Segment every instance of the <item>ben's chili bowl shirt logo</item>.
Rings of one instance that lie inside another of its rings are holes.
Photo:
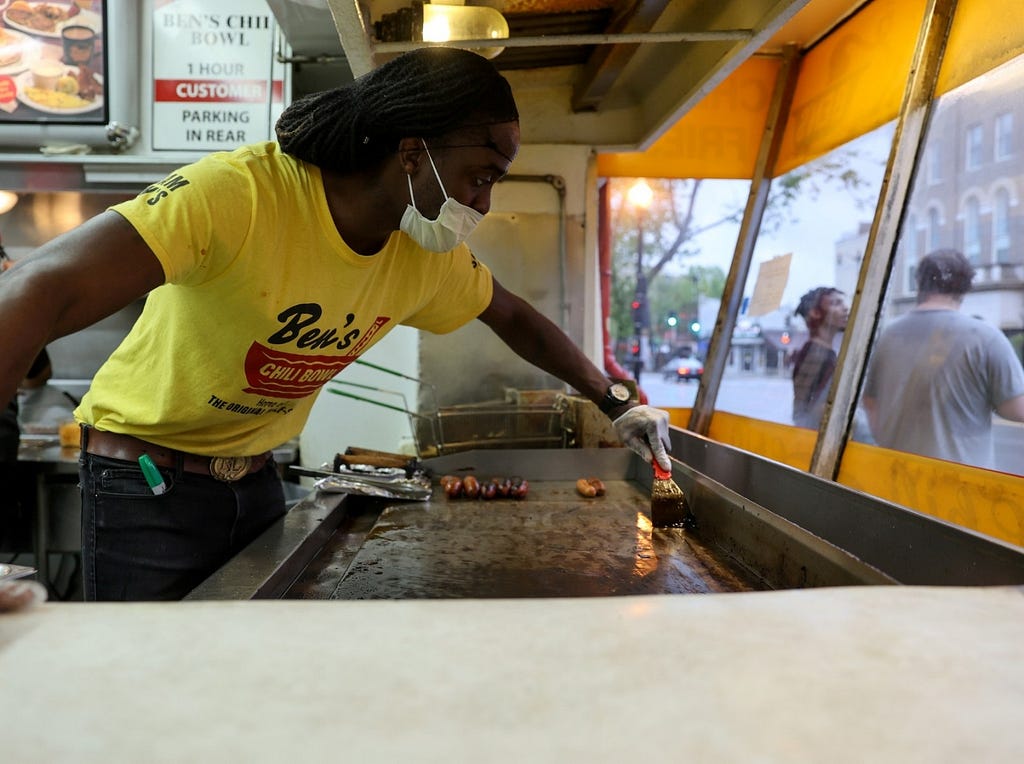
[[[346,333],[340,340],[336,329],[319,330],[308,328],[322,313],[318,305],[303,305],[287,309],[278,316],[287,325],[268,339],[269,344],[326,349],[332,346],[349,351],[343,355],[315,355],[299,353],[280,347],[273,347],[254,341],[246,353],[244,372],[248,386],[243,391],[247,393],[286,399],[302,398],[314,394],[327,382],[359,357],[375,337],[390,322],[388,317],[378,316],[361,336],[355,331]],[[355,345],[350,343],[358,337]]]

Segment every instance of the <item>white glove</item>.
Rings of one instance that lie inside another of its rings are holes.
[[[0,581],[0,613],[14,611],[32,606],[47,599],[47,590],[41,583],[29,580],[13,580],[11,581]]]
[[[648,463],[655,459],[661,467],[667,471],[672,471],[672,466],[667,451],[671,444],[668,429],[669,415],[666,411],[645,405],[640,405],[630,409],[613,421],[613,425],[620,440]]]

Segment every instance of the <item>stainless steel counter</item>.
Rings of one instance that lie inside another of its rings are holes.
[[[1024,584],[1024,553],[1017,548],[806,475],[795,475],[784,466],[741,453],[715,452],[721,444],[701,443],[706,468],[739,473],[732,483],[741,485],[745,475],[758,474],[764,496],[789,480],[789,490],[770,506],[678,461],[673,476],[687,494],[699,526],[694,530],[652,528],[649,519],[650,468],[625,449],[469,451],[426,461],[433,474],[521,475],[532,483],[525,501],[449,500],[438,486],[427,503],[324,495],[302,502],[247,550],[193,592],[189,599],[288,598],[311,599],[372,599],[594,596],[668,593],[727,592],[863,584],[923,583],[940,585]],[[586,500],[574,492],[575,479],[587,476],[601,477],[609,487],[606,497]]]

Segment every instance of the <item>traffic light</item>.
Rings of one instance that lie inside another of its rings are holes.
[[[649,314],[647,309],[646,300],[643,295],[637,294],[632,300],[631,305],[632,317],[635,329],[639,332],[640,330],[649,328]]]
[[[689,326],[690,331],[696,336],[699,336],[701,329],[701,325],[699,320],[693,320]]]
[[[634,328],[637,332],[642,326],[642,322],[640,309],[642,305],[642,301],[638,298],[634,298],[631,303],[631,312]]]
[[[675,311],[669,311],[666,321],[668,326],[673,328],[677,326],[678,322],[678,313]]]
[[[639,340],[634,340],[631,345],[631,354],[635,359],[640,357],[641,346]]]

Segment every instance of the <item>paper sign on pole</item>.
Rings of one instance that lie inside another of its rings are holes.
[[[787,283],[792,254],[788,254],[777,256],[760,264],[759,269],[752,296],[746,315],[753,317],[768,314],[780,307],[784,291]]]
[[[275,64],[274,49],[276,22],[266,3],[245,0],[154,0],[153,19],[153,150],[210,150],[233,149],[240,145],[272,139],[274,122],[284,100],[284,68]]]

